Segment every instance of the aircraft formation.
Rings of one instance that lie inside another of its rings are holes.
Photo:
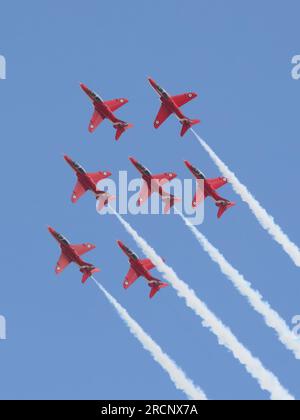
[[[99,189],[99,183],[113,174],[108,171],[88,172],[80,165],[65,154],[64,159],[76,175],[77,181],[70,200],[75,204],[89,190],[95,197],[97,201],[97,210],[100,211],[116,198],[103,190]],[[161,104],[158,114],[154,121],[154,126],[157,130],[171,115],[175,115],[182,126],[180,134],[182,138],[194,125],[201,123],[199,119],[190,119],[183,114],[180,108],[197,97],[196,93],[190,92],[175,96],[170,95],[150,77],[148,81],[159,96]],[[133,125],[121,120],[115,115],[115,111],[128,103],[128,99],[122,98],[106,101],[81,82],[80,86],[93,103],[93,114],[87,130],[92,134],[106,118],[111,122],[116,131],[115,137],[117,141]],[[55,269],[56,274],[60,274],[72,263],[76,264],[82,274],[82,280],[83,284],[96,273],[101,270],[90,263],[85,262],[81,257],[88,252],[95,249],[95,245],[88,243],[73,245],[62,235],[55,231],[52,227],[48,227],[49,232],[59,244],[61,254]],[[168,213],[171,209],[180,199],[164,190],[164,185],[176,178],[178,174],[171,172],[166,172],[154,175],[144,166],[134,158],[130,156],[129,160],[141,175],[143,182],[137,202],[138,207],[144,205],[153,193],[159,194],[165,206],[164,213]],[[228,183],[227,179],[223,177],[209,179],[198,169],[189,162],[184,160],[185,165],[196,179],[197,183],[197,189],[192,204],[194,208],[198,207],[204,199],[210,197],[215,203],[218,208],[217,218],[221,218],[226,211],[236,204],[219,195],[216,191]],[[154,277],[150,272],[157,267],[148,259],[142,260],[122,242],[118,240],[117,244],[129,260],[130,269],[122,285],[126,290],[142,277],[146,280],[150,289],[150,298],[154,297],[161,289],[165,288],[169,285]]]

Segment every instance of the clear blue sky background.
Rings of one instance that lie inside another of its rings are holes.
[[[60,252],[45,228],[49,223],[75,243],[89,241],[98,245],[88,259],[103,269],[98,278],[156,340],[212,399],[265,399],[269,397],[198,320],[171,288],[164,290],[152,303],[148,299],[148,288],[142,280],[127,293],[120,287],[128,268],[127,260],[115,244],[119,238],[137,251],[137,247],[113,216],[102,218],[95,212],[94,198],[88,194],[75,207],[69,200],[76,179],[61,155],[67,153],[91,171],[109,169],[117,180],[118,170],[129,170],[129,177],[137,176],[127,157],[133,154],[155,172],[174,171],[182,178],[187,175],[182,159],[190,160],[212,177],[220,174],[191,134],[180,141],[178,122],[172,119],[157,132],[152,127],[159,102],[145,79],[150,74],[173,94],[195,89],[200,97],[186,108],[187,114],[204,122],[197,130],[247,185],[295,242],[300,244],[299,219],[299,105],[300,83],[291,79],[291,57],[299,52],[299,2],[198,0],[130,1],[117,0],[113,2],[68,0],[20,1],[12,0],[1,4],[0,31],[1,53],[7,58],[7,81],[0,81],[1,191],[1,258],[0,313],[7,318],[8,340],[0,342],[0,398],[183,399],[166,375],[136,341],[92,282],[82,287],[77,268],[71,267],[59,278],[53,271]],[[300,399],[300,366],[253,311],[201,249],[190,233],[175,216],[129,216],[128,220],[142,234],[236,335],[296,396]],[[201,228],[206,235],[264,296],[290,325],[292,316],[300,313],[300,290],[299,271],[259,225],[229,186],[222,193],[239,204],[220,221],[216,220],[216,208],[207,202],[205,223]],[[117,115],[136,124],[117,144],[114,140],[110,124],[103,124],[92,137],[87,131],[92,108],[78,86],[82,80],[108,99],[123,96],[131,100]]]

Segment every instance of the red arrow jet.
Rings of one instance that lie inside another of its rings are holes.
[[[106,119],[110,120],[116,130],[116,135],[115,139],[118,140],[124,132],[128,129],[134,126],[119,119],[114,115],[114,111],[115,111],[129,102],[126,98],[121,98],[109,101],[105,101],[97,94],[81,83],[80,85],[83,90],[89,97],[92,101],[94,106],[94,113],[90,122],[89,127],[89,132],[93,133],[103,120]]]
[[[136,160],[131,157],[129,159],[136,168],[141,174],[144,181],[144,183],[141,189],[137,205],[139,207],[145,203],[150,196],[154,193],[158,193],[162,198],[165,204],[164,214],[168,213],[175,203],[180,201],[180,199],[171,194],[167,193],[162,187],[166,183],[171,181],[177,177],[177,174],[173,173],[165,173],[157,175],[152,175],[151,172]]]
[[[76,203],[88,190],[93,192],[95,196],[98,201],[97,209],[98,211],[102,210],[104,206],[105,206],[116,197],[110,196],[106,191],[102,191],[97,188],[97,184],[102,180],[111,176],[111,172],[105,171],[106,172],[87,173],[83,167],[74,161],[66,155],[63,157],[75,172],[77,177],[77,183],[72,194],[71,202]]]
[[[198,184],[198,188],[192,204],[195,209],[201,202],[204,193],[204,200],[209,196],[214,200],[217,207],[219,208],[217,218],[221,218],[225,211],[234,206],[235,206],[235,203],[231,202],[217,194],[216,190],[227,184],[228,180],[224,177],[220,177],[215,179],[206,179],[204,175],[196,168],[192,164],[185,160],[185,164],[192,174],[196,177]],[[204,191],[203,189],[203,185],[201,181],[205,182],[204,183]]]
[[[93,265],[85,262],[81,258],[82,255],[96,248],[95,246],[89,243],[82,244],[78,245],[72,245],[60,234],[56,232],[53,228],[49,227],[48,229],[51,234],[59,244],[61,249],[61,255],[56,267],[56,274],[60,274],[69,264],[74,263],[80,267],[80,271],[83,275],[82,280],[83,285],[94,273],[101,271]]]
[[[183,137],[190,128],[195,125],[201,122],[200,120],[192,120],[188,118],[184,115],[180,109],[182,106],[194,99],[198,96],[196,93],[192,92],[176,96],[171,96],[152,79],[148,78],[151,85],[158,94],[162,103],[161,107],[154,123],[154,127],[157,129],[168,119],[170,115],[175,114],[178,119],[182,125],[181,136]]]
[[[158,279],[154,278],[149,271],[155,268],[155,265],[148,259],[144,260],[140,260],[136,254],[135,254],[127,247],[120,241],[117,241],[118,245],[127,256],[131,267],[124,281],[123,285],[126,290],[138,279],[143,276],[148,282],[148,284],[151,289],[149,297],[153,298],[159,290],[168,286],[168,284],[162,282]]]

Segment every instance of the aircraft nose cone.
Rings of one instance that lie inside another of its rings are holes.
[[[135,165],[137,163],[136,159],[132,158],[134,157],[129,157],[129,160]]]
[[[150,77],[148,77],[148,80],[150,84],[154,87],[156,86],[156,84],[154,80]]]
[[[82,90],[86,93],[88,93],[88,89],[86,85],[82,83],[80,83],[80,86]]]
[[[186,161],[184,162],[187,168],[191,171],[195,170],[194,169],[194,168],[190,162],[188,161]]]

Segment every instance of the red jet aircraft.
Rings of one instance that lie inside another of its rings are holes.
[[[164,214],[168,213],[175,203],[180,201],[180,199],[171,194],[167,193],[162,187],[166,183],[171,181],[177,177],[177,174],[173,173],[165,173],[157,175],[152,175],[151,172],[136,160],[131,157],[129,159],[136,168],[141,174],[144,181],[144,183],[141,189],[137,205],[139,207],[144,204],[149,197],[154,193],[158,193],[162,198],[165,204]]]
[[[231,202],[217,194],[216,190],[227,184],[228,180],[224,177],[220,177],[215,179],[206,179],[204,175],[196,168],[187,161],[185,161],[185,164],[192,174],[197,178],[198,188],[192,204],[195,209],[198,206],[202,200],[203,196],[205,200],[209,196],[214,200],[216,205],[219,209],[218,214],[218,218],[221,218],[225,211],[234,206],[235,206],[235,203]],[[204,188],[202,185],[202,180],[204,183]]]
[[[56,232],[53,228],[49,227],[48,229],[51,234],[59,244],[61,249],[61,255],[56,267],[56,274],[60,274],[69,264],[74,263],[80,267],[80,271],[83,275],[82,279],[82,283],[84,283],[95,273],[101,271],[93,265],[82,260],[81,257],[84,254],[96,248],[95,246],[89,243],[82,244],[78,245],[72,245],[60,234]]]
[[[81,83],[80,85],[83,90],[89,97],[92,101],[94,106],[94,113],[90,122],[89,127],[89,132],[92,134],[104,119],[108,119],[112,122],[114,127],[116,130],[116,140],[118,140],[124,132],[128,129],[134,126],[119,119],[114,115],[114,111],[115,111],[129,102],[126,98],[121,98],[109,101],[105,101],[97,94]]]
[[[175,114],[179,120],[182,125],[181,136],[183,137],[190,128],[195,125],[201,122],[200,120],[192,120],[188,118],[184,115],[180,109],[182,106],[194,99],[199,95],[193,92],[187,93],[180,95],[175,96],[171,96],[152,79],[148,78],[151,85],[158,94],[162,103],[161,107],[154,123],[154,127],[157,129],[168,119],[170,115]]]
[[[65,155],[64,158],[71,167],[75,172],[77,177],[77,183],[72,194],[71,202],[75,203],[81,198],[86,191],[92,191],[98,201],[97,210],[101,211],[105,205],[106,205],[115,198],[104,191],[98,190],[97,185],[100,181],[112,175],[111,172],[105,171],[106,172],[87,173],[83,167]]]
[[[140,260],[136,254],[135,254],[127,247],[120,241],[116,241],[122,250],[127,256],[131,267],[124,281],[123,285],[125,289],[128,289],[135,281],[141,277],[144,277],[148,282],[148,284],[151,289],[149,297],[152,298],[156,295],[158,291],[165,287],[170,286],[166,283],[162,283],[159,279],[154,278],[149,271],[157,267],[148,259],[144,260]]]

